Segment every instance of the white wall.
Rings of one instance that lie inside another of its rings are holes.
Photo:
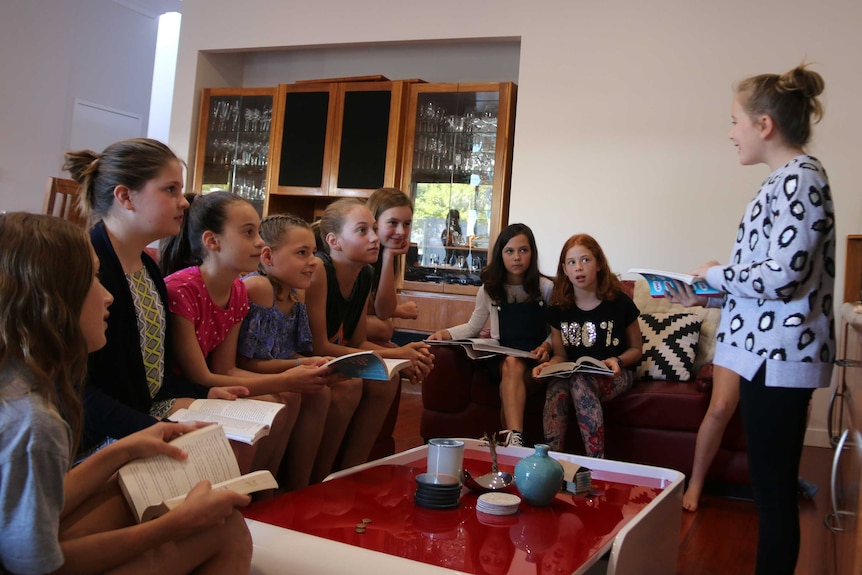
[[[64,175],[60,169],[69,143],[73,103],[76,98],[105,107],[139,115],[145,130],[148,117],[158,14],[141,8],[131,0],[120,3],[109,0],[4,0],[0,22],[0,74],[3,79],[0,89],[0,204],[0,210],[40,211],[47,177]]]
[[[862,110],[857,101],[862,89],[862,39],[858,34],[862,5],[854,0],[825,0],[816,6],[804,0],[729,0],[717,3],[671,0],[600,2],[553,0],[532,3],[519,0],[438,0],[432,4],[410,0],[394,3],[381,0],[272,3],[265,0],[184,0],[170,145],[191,160],[197,101],[200,87],[241,84],[244,72],[242,55],[210,57],[202,52],[479,38],[498,39],[520,38],[519,89],[510,212],[510,221],[524,221],[536,230],[543,270],[552,273],[560,245],[571,233],[587,231],[598,238],[617,272],[636,266],[688,270],[708,259],[727,260],[740,213],[767,173],[766,167],[740,167],[727,137],[733,82],[753,73],[785,71],[806,58],[826,80],[826,117],[816,130],[811,151],[822,158],[829,172],[838,213],[839,298],[843,287],[844,234],[862,232],[862,195],[852,175],[862,143]],[[823,443],[825,391],[817,393],[808,441]]]

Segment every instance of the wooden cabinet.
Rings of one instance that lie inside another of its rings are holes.
[[[468,321],[475,307],[475,299],[474,294],[466,293],[452,293],[452,288],[456,289],[460,286],[447,286],[440,284],[433,286],[417,285],[413,282],[407,282],[406,288],[399,293],[398,300],[399,304],[408,301],[413,301],[419,306],[419,317],[415,320],[392,319],[396,329],[423,331],[429,333],[464,323]],[[444,286],[451,288],[448,293],[443,291]]]
[[[273,132],[270,128],[279,123],[278,111],[273,108],[276,92],[276,88],[224,88],[203,90],[192,187],[193,191],[204,192],[219,190],[231,191],[252,201],[259,211],[263,211],[267,192],[271,188],[273,167],[270,152],[273,146]]]
[[[390,81],[382,79],[367,81],[302,82],[279,86],[276,105],[282,120],[274,129],[275,148],[273,152],[277,181],[267,199],[266,213],[291,212],[312,221],[318,217],[329,203],[341,197],[368,197],[376,188],[396,186],[400,178],[403,130],[402,125],[405,109],[405,89],[413,80]]]
[[[409,86],[404,145],[404,166],[400,187],[414,200],[414,215],[411,242],[417,246],[408,256],[404,279],[428,283],[480,285],[479,272],[487,262],[489,248],[502,228],[507,224],[516,96],[516,86],[512,83],[469,83],[465,84],[416,84]]]

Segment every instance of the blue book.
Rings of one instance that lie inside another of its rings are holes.
[[[673,282],[678,281],[684,283],[693,287],[695,294],[710,297],[719,296],[723,293],[709,285],[704,278],[699,277],[687,274],[649,269],[634,268],[627,271],[630,273],[635,273],[639,274],[645,278],[649,286],[651,297],[656,298],[663,298],[669,285],[673,290]]]
[[[377,352],[370,350],[357,352],[337,357],[326,363],[323,367],[331,367],[336,371],[347,377],[354,377],[372,380],[388,381],[399,371],[412,365],[411,360],[382,358]]]

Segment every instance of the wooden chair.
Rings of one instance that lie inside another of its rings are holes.
[[[49,177],[42,210],[44,214],[53,215],[68,220],[82,227],[87,228],[87,220],[81,214],[78,208],[79,202],[79,185],[75,180],[55,177]]]

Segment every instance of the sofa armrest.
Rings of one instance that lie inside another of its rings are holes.
[[[431,351],[434,357],[434,367],[422,383],[422,396],[424,408],[443,413],[457,413],[466,410],[471,402],[471,392],[470,385],[478,362],[469,358],[461,346],[432,346]]]

